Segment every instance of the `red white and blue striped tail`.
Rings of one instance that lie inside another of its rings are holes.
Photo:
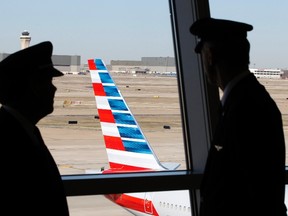
[[[104,62],[100,59],[89,59],[88,62],[97,108],[105,143],[110,166],[110,170],[104,172],[123,172],[165,170],[171,169],[171,167],[166,167],[160,163],[144,135],[116,85],[109,73]],[[174,164],[172,169],[176,169],[180,164]]]

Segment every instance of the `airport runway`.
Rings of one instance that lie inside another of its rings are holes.
[[[95,118],[97,115],[94,96],[89,75],[67,75],[55,79],[54,83],[58,89],[56,93],[55,102],[55,109],[53,113],[42,120],[38,124],[46,143],[57,163],[61,174],[83,174],[88,170],[95,170],[108,167],[107,158],[102,135],[100,128],[99,119]],[[146,75],[118,74],[112,73],[113,78],[118,86],[132,112],[136,118],[148,140],[161,161],[168,161],[181,163],[180,169],[185,169],[185,164],[182,131],[178,97],[177,81],[175,77],[157,77],[150,75]],[[79,197],[68,197],[70,211],[72,216],[86,216],[99,215],[128,216],[132,214],[101,196],[81,196]],[[288,145],[288,80],[261,80],[271,94],[275,99],[283,115],[286,143]],[[169,125],[171,129],[164,129],[163,125]]]

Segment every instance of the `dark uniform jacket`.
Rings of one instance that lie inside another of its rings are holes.
[[[24,129],[22,125],[9,113],[2,107],[0,110],[0,137],[1,159],[1,183],[2,187],[1,194],[1,210],[5,215],[54,216],[68,216],[69,214],[67,202],[62,180],[57,167],[50,153],[40,137],[40,142],[36,143],[34,142]]]
[[[286,215],[286,208],[284,203],[285,183],[285,144],[281,114],[276,105],[265,89],[258,81],[253,74],[250,74],[236,84],[226,99],[217,129],[215,133],[206,164],[204,176],[201,188],[201,201],[200,210],[201,216],[259,216],[282,216]]]

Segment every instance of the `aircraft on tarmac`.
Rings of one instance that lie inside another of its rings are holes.
[[[114,173],[133,172],[175,170],[181,165],[177,163],[161,163],[158,159],[126,103],[123,97],[109,73],[104,62],[100,59],[89,59],[88,64],[99,117],[109,162],[110,168],[102,171],[102,174],[109,173]],[[179,191],[148,192],[134,193],[112,194],[104,196],[116,204],[121,206],[134,215],[139,216],[151,215],[188,216],[192,216],[190,203],[189,192],[184,190]]]

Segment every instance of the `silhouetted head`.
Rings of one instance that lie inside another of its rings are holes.
[[[12,106],[22,111],[22,113],[34,112],[35,115],[39,115],[39,118],[45,116],[53,111],[53,102],[56,89],[52,82],[53,77],[63,76],[63,73],[53,67],[52,56],[53,47],[51,42],[46,41],[29,47],[16,52],[10,55],[2,61],[0,63],[0,103]]]
[[[199,41],[195,48],[195,52],[201,54],[203,60],[204,70],[210,82],[217,85],[222,89],[224,89],[228,82],[241,73],[248,70],[250,61],[249,56],[250,48],[250,44],[247,38],[247,32],[252,30],[253,26],[245,23],[228,20],[211,18],[203,18],[194,22],[190,28],[190,32],[194,35],[198,37]]]

